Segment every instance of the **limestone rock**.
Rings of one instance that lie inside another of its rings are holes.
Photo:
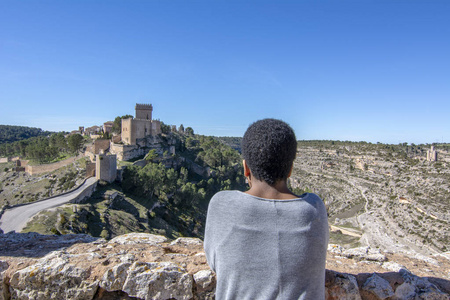
[[[4,287],[3,283],[4,279],[4,275],[5,271],[9,268],[9,264],[5,261],[1,261],[0,259],[0,300],[6,300],[4,296]]]
[[[114,238],[109,241],[110,244],[114,243],[123,245],[128,244],[146,244],[155,245],[163,243],[168,241],[168,239],[164,236],[145,233],[128,233],[130,234],[126,234],[118,236]]]
[[[87,280],[89,276],[89,270],[80,269],[73,265],[67,263],[67,259],[63,253],[54,252],[42,259],[36,264],[20,270],[14,273],[10,281],[10,285],[11,299],[32,299],[41,300],[50,299],[92,299],[97,290],[98,284],[96,281],[91,281]]]
[[[387,281],[376,274],[373,274],[372,276],[367,279],[362,288],[362,289],[371,293],[375,295],[379,299],[385,299],[394,295],[394,292],[392,288]]]
[[[169,262],[153,263],[134,262],[129,268],[127,278],[123,286],[122,290],[128,294],[129,296],[141,298],[146,300],[151,299],[171,299],[171,298],[188,300],[192,298],[193,281],[192,276],[175,264]]]
[[[113,268],[106,271],[99,285],[103,288],[108,291],[118,291],[122,289],[125,282],[128,276],[128,270],[131,265],[131,263],[123,263],[113,267]]]
[[[214,277],[215,279],[214,274],[211,270],[203,270],[194,274],[194,280],[197,285],[203,289],[205,289],[215,282]]]
[[[353,275],[335,272],[330,270],[326,270],[325,294],[327,300],[362,300],[359,292],[358,284],[355,277]]]
[[[169,244],[171,246],[179,245],[184,246],[199,245],[203,245],[203,243],[201,239],[197,238],[192,238],[180,237],[182,238],[178,238]]]
[[[348,258],[351,258],[359,260],[365,260],[382,262],[387,260],[385,256],[377,249],[373,249],[367,246],[366,247],[362,247],[349,249],[342,252],[342,255]]]
[[[395,262],[385,262],[380,266],[387,270],[395,272],[399,272],[401,270],[405,270],[407,271],[406,267]]]
[[[447,300],[450,298],[448,294],[441,291],[433,284],[429,282],[427,278],[421,278],[414,275],[406,271],[401,270],[401,274],[405,281],[404,283],[398,286],[392,299],[396,300],[405,299],[413,299],[436,300]]]

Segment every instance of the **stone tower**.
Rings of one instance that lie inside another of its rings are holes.
[[[152,135],[157,135],[161,133],[161,122],[157,120],[152,120],[152,114],[153,108],[151,104],[136,104],[135,108],[136,112],[136,118],[122,119],[122,131],[121,136],[122,142],[128,145],[136,145],[136,141]]]
[[[117,173],[117,159],[116,155],[106,155],[102,150],[101,153],[96,155],[96,170],[95,174],[97,179],[106,181],[110,183],[114,181],[116,179]]]
[[[152,120],[152,114],[153,108],[151,104],[136,104],[135,109],[135,113],[136,119],[148,120]]]

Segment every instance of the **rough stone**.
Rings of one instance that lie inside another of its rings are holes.
[[[155,263],[147,263],[135,262],[130,267],[128,271],[128,276],[123,286],[122,290],[130,296],[141,298],[146,300],[151,299],[171,299],[171,298],[188,300],[193,297],[192,288],[193,290],[193,283],[192,276],[175,264],[169,262]]]
[[[395,262],[385,262],[381,265],[384,269],[395,272],[399,272],[401,270],[407,270],[405,266],[402,265]]]
[[[214,273],[210,270],[201,270],[193,275],[194,280],[197,285],[203,289],[207,289],[209,286],[215,282],[214,279]]]
[[[124,284],[128,276],[128,270],[131,265],[131,263],[124,263],[117,265],[105,272],[105,273],[99,285],[103,288],[108,291],[117,291],[122,290]]]
[[[98,285],[98,281],[90,281],[86,280],[89,276],[89,270],[80,269],[73,265],[67,263],[66,255],[59,253],[52,253],[42,259],[36,264],[15,272],[10,281],[11,299],[34,299],[38,300],[53,299],[81,299],[92,299],[97,290]]]
[[[201,239],[197,238],[192,238],[180,237],[182,238],[178,238],[169,244],[171,246],[179,245],[184,246],[199,245],[203,245],[203,243]]]
[[[353,275],[335,272],[328,270],[326,272],[326,281],[325,285],[326,289],[326,300],[362,300],[359,292],[358,284],[355,277]]]
[[[388,281],[387,281],[376,274],[374,274],[370,277],[369,277],[363,286],[362,289],[371,293],[378,297],[378,299],[385,299],[394,295],[394,292]]]
[[[110,299],[187,299],[210,300],[214,299],[216,280],[214,273],[208,267],[201,239],[182,238],[172,242],[164,237],[148,234],[130,234],[118,237],[108,242],[104,240],[81,235],[63,236],[47,236],[30,233],[0,235],[0,283],[0,300],[13,299],[94,299],[99,300]],[[342,299],[383,299],[387,295],[375,290],[382,287],[389,291],[388,284],[394,293],[389,299],[449,299],[450,283],[447,276],[447,262],[444,258],[436,257],[440,266],[429,265],[421,260],[410,259],[394,254],[387,254],[392,261],[383,263],[377,262],[358,261],[365,255],[371,252],[369,248],[363,247],[350,251],[355,259],[343,258],[343,248],[337,246],[328,252],[325,284],[327,300]],[[433,277],[428,277],[431,272],[422,272],[422,278],[406,270],[403,264],[415,272],[420,272],[426,268],[432,270]]]
[[[5,275],[4,277],[4,275],[6,271],[9,267],[9,264],[5,261],[1,261],[0,259],[0,300],[6,300],[6,297],[4,297],[4,293],[8,291],[4,290],[4,285],[3,283]]]
[[[110,240],[109,243],[123,244],[142,244],[142,243],[146,244],[155,245],[163,243],[168,241],[169,240],[165,237],[160,235],[149,234],[145,233],[128,233],[130,234],[126,234],[118,236]]]

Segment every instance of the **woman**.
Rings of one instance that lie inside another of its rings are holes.
[[[291,127],[283,121],[272,119],[264,119],[250,125],[243,138],[242,149],[244,172],[250,187],[247,192],[233,191],[222,191],[213,196],[209,204],[206,225],[204,246],[209,265],[217,274],[216,299],[325,299],[325,261],[329,234],[326,209],[322,201],[316,194],[308,193],[298,196],[289,191],[287,180],[291,173],[296,155],[297,143],[295,135]]]

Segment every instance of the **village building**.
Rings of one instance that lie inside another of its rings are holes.
[[[114,122],[110,121],[103,123],[103,132],[106,133],[111,134],[112,132],[112,130]]]

